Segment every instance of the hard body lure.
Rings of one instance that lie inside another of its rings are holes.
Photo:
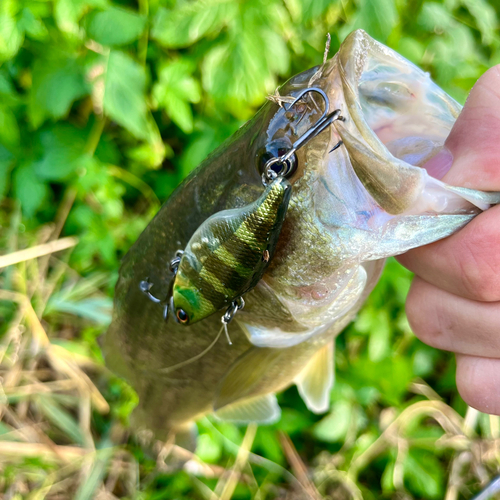
[[[270,183],[262,195],[254,202],[242,208],[222,211],[207,219],[193,235],[180,259],[173,286],[173,303],[177,320],[184,324],[191,324],[201,320],[220,310],[229,306],[256,285],[264,273],[274,253],[291,195],[291,185],[284,177],[280,176]]]

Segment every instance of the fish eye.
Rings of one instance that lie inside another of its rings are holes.
[[[176,317],[180,323],[187,324],[189,320],[188,314],[182,309],[177,309],[176,313]]]
[[[271,141],[258,151],[256,156],[257,162],[257,168],[260,174],[264,173],[264,170],[268,162],[273,159],[284,155],[291,149],[291,145],[281,139],[276,141]],[[288,161],[286,165],[282,163],[274,163],[269,167],[278,175],[283,175],[287,178],[291,177],[296,170],[298,161],[295,153]]]

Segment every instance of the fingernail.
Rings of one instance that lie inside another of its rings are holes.
[[[443,178],[445,174],[449,171],[452,165],[453,161],[453,157],[451,152],[444,146],[436,155],[423,165],[423,166],[431,176],[439,180]]]

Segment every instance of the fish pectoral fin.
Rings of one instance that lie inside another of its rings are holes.
[[[253,422],[261,424],[270,424],[279,420],[281,413],[275,394],[267,394],[269,395],[255,397],[234,403],[219,409],[215,412],[215,416],[222,420],[238,423],[246,423]]]
[[[230,366],[227,372],[219,385],[214,402],[214,406],[215,410],[232,404],[237,401],[249,399],[263,393],[273,392],[277,389],[270,380],[267,379],[267,374],[270,368],[280,361],[284,349],[262,348],[253,347],[244,354]]]
[[[319,350],[313,357],[295,380],[298,390],[308,409],[315,413],[324,413],[329,409],[330,403],[330,392],[334,382],[334,368],[333,364],[334,350],[334,342],[331,342]]]

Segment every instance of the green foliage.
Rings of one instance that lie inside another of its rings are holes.
[[[64,221],[63,234],[80,238],[69,259],[59,258],[49,298],[33,292],[32,304],[43,311],[43,322],[50,334],[64,336],[51,344],[80,359],[102,362],[96,339],[109,322],[112,291],[121,259],[166,198],[192,169],[257,110],[269,93],[295,73],[322,62],[327,31],[332,34],[331,55],[350,31],[359,27],[426,70],[449,93],[462,103],[473,84],[488,67],[500,62],[499,2],[484,0],[40,0],[0,0],[0,254],[39,243],[55,219]],[[282,485],[303,492],[285,469],[291,461],[283,446],[284,435],[290,436],[320,492],[333,498],[347,498],[342,479],[364,498],[444,498],[453,449],[453,440],[431,413],[414,416],[408,410],[428,400],[431,386],[445,401],[443,405],[451,415],[463,414],[466,405],[456,396],[453,359],[415,340],[404,315],[404,303],[412,276],[391,259],[380,282],[357,319],[337,341],[337,378],[328,415],[310,414],[294,388],[279,396],[283,412],[280,422],[257,430],[252,450],[262,458],[250,457],[245,479],[233,498],[284,498]],[[99,373],[96,381],[111,407],[109,415],[93,414],[92,431],[100,450],[85,468],[86,476],[73,491],[75,498],[92,498],[102,482],[112,455],[107,447],[118,423],[125,426],[138,398],[125,382]],[[124,446],[136,468],[134,498],[208,498],[206,487],[214,489],[217,480],[184,472],[155,472],[156,462],[132,439]],[[28,400],[36,415],[50,426],[49,438],[59,445],[82,445],[88,437],[76,421],[82,411],[75,396],[42,392]],[[204,418],[198,425],[200,436],[197,457],[217,468],[234,464],[245,429]],[[40,498],[57,472],[53,463],[43,458],[30,458],[3,469],[2,487],[23,482],[37,487]],[[32,294],[32,286],[22,282],[26,275],[39,275],[29,264],[0,274],[2,288]],[[0,334],[6,332],[18,309],[4,299],[0,303]],[[483,436],[494,437],[495,425],[482,417],[478,431]],[[22,393],[12,392],[6,397],[10,403],[28,401]],[[7,424],[0,423],[1,438],[17,436]],[[393,422],[401,423],[387,441],[379,441]]]

